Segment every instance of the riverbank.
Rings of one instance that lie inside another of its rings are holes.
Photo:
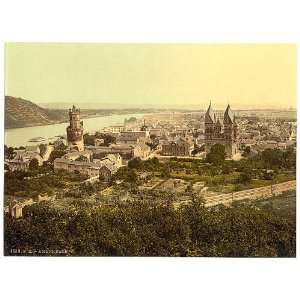
[[[46,125],[28,127],[7,129],[5,131],[5,144],[8,146],[17,147],[29,145],[34,145],[42,143],[40,142],[29,142],[30,139],[38,137],[41,137],[45,139],[44,143],[49,142],[57,136],[66,135],[66,127],[68,126],[68,122],[61,122],[63,123],[58,123]],[[84,126],[84,132],[92,132],[101,130],[105,127],[115,125],[123,124],[125,119],[129,119],[131,117],[141,118],[146,114],[142,113],[132,113],[128,114],[116,114],[105,116],[96,116],[82,119]]]
[[[87,114],[84,109],[81,112],[81,120],[90,119],[101,117],[105,117],[114,116],[114,115],[119,116],[133,114],[143,114],[154,113],[154,111],[144,110],[131,110],[133,111],[127,110],[118,110],[114,112],[108,111],[110,112],[105,112],[101,113],[97,112],[98,113],[93,113]],[[5,126],[5,130],[16,129],[27,128],[32,127],[45,126],[59,124],[64,124],[68,122],[68,113],[66,110],[66,118],[60,120],[54,121],[50,121],[46,124],[43,122],[21,126]]]

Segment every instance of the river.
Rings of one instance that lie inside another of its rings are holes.
[[[66,135],[66,128],[68,125],[68,123],[60,123],[58,124],[54,124],[43,126],[38,126],[22,128],[8,129],[5,130],[5,145],[15,147],[45,143],[49,142],[57,136],[62,135]],[[115,125],[122,125],[126,117],[128,119],[131,117],[141,118],[145,115],[140,113],[138,114],[114,115],[107,116],[103,116],[91,118],[83,119],[84,132],[93,132],[101,130],[105,127]],[[45,141],[33,142],[29,142],[29,140],[38,137],[42,137],[46,139]]]

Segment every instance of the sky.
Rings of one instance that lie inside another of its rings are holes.
[[[5,95],[20,97],[40,104],[61,102],[82,104],[87,103],[103,106],[108,103],[120,106],[144,107],[172,107],[205,109],[211,100],[215,108],[224,108],[229,102],[232,107],[241,109],[280,108],[296,108],[296,46],[291,44],[149,44],[117,44],[11,43],[5,45]]]

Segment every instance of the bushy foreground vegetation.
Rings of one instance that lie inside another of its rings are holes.
[[[212,209],[206,209],[199,200],[175,210],[171,203],[167,204],[133,202],[108,205],[91,204],[80,200],[73,200],[66,210],[56,209],[47,202],[33,205],[24,209],[24,215],[22,219],[14,220],[5,215],[5,255],[11,255],[11,249],[29,250],[34,249],[66,249],[67,255],[84,256],[194,256],[257,257],[294,257],[296,253],[295,219],[277,214],[275,210],[269,209],[259,209],[254,206],[239,206],[231,208],[219,207]]]
[[[36,197],[40,194],[44,194],[53,195],[56,191],[60,191],[65,188],[71,183],[78,183],[83,181],[89,178],[85,175],[74,173],[69,173],[65,171],[61,170],[55,173],[52,168],[48,166],[42,166],[44,167],[39,167],[34,170],[9,172],[5,173],[4,180],[4,191],[5,195],[19,196],[24,197]]]

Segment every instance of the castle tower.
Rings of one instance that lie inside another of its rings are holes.
[[[83,134],[83,123],[80,119],[80,110],[78,109],[73,105],[72,109],[69,109],[69,120],[70,124],[67,128],[67,137],[68,145],[70,149],[74,149],[78,151],[84,151]]]

